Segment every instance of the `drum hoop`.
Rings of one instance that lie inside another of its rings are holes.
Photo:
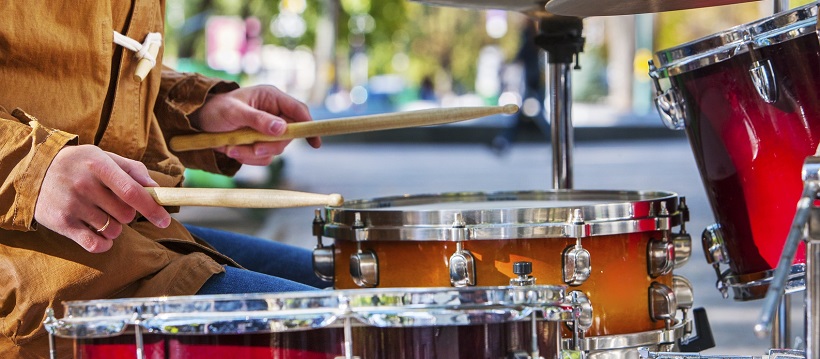
[[[343,318],[352,318],[363,324],[376,327],[441,326],[483,324],[516,321],[522,320],[536,312],[548,321],[568,321],[572,310],[565,298],[565,286],[540,285],[536,286],[513,286],[446,288],[384,288],[311,292],[295,292],[276,294],[188,296],[66,302],[67,313],[73,313],[45,327],[56,336],[70,338],[96,338],[120,335],[130,326],[139,326],[148,332],[175,335],[247,334],[297,331],[342,326]],[[281,300],[297,299],[301,296],[307,297],[306,308],[290,309],[278,309]],[[242,310],[212,310],[217,302],[236,305]],[[332,307],[311,308],[317,298],[331,299]],[[273,308],[256,307],[249,308],[248,300],[262,300]],[[84,315],[83,308],[94,315]],[[156,306],[171,303],[165,307]]]
[[[734,273],[729,269],[720,275],[718,280],[728,287],[732,289],[736,300],[743,301],[758,299],[763,298],[763,294],[759,294],[763,289],[767,288],[774,274],[774,270],[769,270],[741,275]],[[805,270],[806,266],[803,262],[791,266],[790,270],[784,290],[786,294],[798,292],[805,290]],[[753,290],[758,288],[762,290]]]
[[[398,196],[346,202],[342,207],[327,207],[326,212],[327,223],[323,227],[323,235],[344,241],[446,241],[536,238],[571,238],[668,230],[682,222],[677,193],[653,191],[640,192],[636,191],[554,190],[553,191],[503,192],[488,193],[474,192]],[[446,203],[513,201],[517,200],[596,201],[601,203],[550,207],[526,206],[511,208],[485,209],[416,209],[412,210],[390,209],[395,206]],[[463,218],[462,228],[454,228],[454,218]],[[577,210],[584,214],[580,223],[573,217]],[[661,214],[664,206],[668,214]],[[361,226],[357,224],[355,218],[359,218]]]
[[[654,345],[675,343],[685,335],[687,325],[692,321],[690,320],[684,321],[679,319],[677,324],[668,329],[662,329],[636,333],[586,337],[584,338],[582,347],[586,350],[594,351],[599,350],[610,350],[632,348]],[[572,349],[572,343],[571,339],[565,339],[561,342],[564,349]]]
[[[655,52],[660,65],[657,72],[658,76],[662,78],[669,77],[692,71],[728,60],[735,56],[748,52],[749,44],[757,49],[785,42],[796,38],[814,33],[818,9],[816,3],[812,3],[781,13],[741,25],[671,48]]]

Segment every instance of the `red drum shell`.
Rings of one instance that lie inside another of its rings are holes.
[[[529,321],[478,325],[383,328],[358,325],[353,328],[353,352],[358,357],[372,359],[437,358],[503,358],[514,352],[528,352],[532,348],[531,325]],[[333,359],[343,355],[343,328],[324,328],[315,330],[265,334],[187,335],[170,335],[150,334],[144,335],[144,353],[146,359],[193,359],[216,358],[273,359]],[[136,347],[133,332],[114,337],[75,340],[74,359],[113,359],[136,358]],[[539,351],[543,357],[557,357],[560,343],[558,322],[537,321]]]
[[[820,68],[820,47],[814,33],[757,50],[757,57],[770,60],[780,94],[775,103],[768,104],[758,95],[749,75],[749,69],[752,63],[749,53],[743,53],[725,61],[670,77],[670,81],[683,95],[686,114],[686,129],[711,206],[723,233],[731,270],[736,274],[751,278],[757,273],[776,268],[796,210],[796,205],[803,188],[801,173],[804,160],[815,153],[820,137]],[[796,263],[805,263],[805,253],[801,245],[796,256]]]

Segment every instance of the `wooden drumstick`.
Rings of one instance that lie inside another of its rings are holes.
[[[158,187],[145,187],[146,191],[151,195],[158,204],[165,206],[198,206],[221,207],[252,208],[284,208],[314,206],[339,206],[345,201],[340,194],[321,194],[283,190],[261,189],[236,189],[214,188],[180,188]]]
[[[176,136],[170,140],[170,148],[176,151],[185,151],[219,147],[229,145],[239,145],[265,141],[275,141],[299,138],[304,138],[372,131],[434,125],[450,123],[483,117],[498,114],[512,114],[518,111],[518,106],[513,104],[502,106],[446,108],[412,111],[390,114],[382,114],[352,117],[340,119],[305,122],[289,123],[285,132],[280,136],[274,136],[263,134],[251,129],[243,129],[229,132],[217,133],[205,133],[190,135]]]

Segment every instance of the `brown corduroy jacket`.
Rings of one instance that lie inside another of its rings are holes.
[[[211,275],[223,271],[222,265],[232,262],[194,240],[181,224],[175,222],[167,229],[156,228],[150,222],[138,220],[125,227],[109,251],[99,254],[89,253],[72,241],[36,224],[34,219],[35,205],[45,173],[57,152],[65,146],[91,144],[145,164],[155,180],[163,186],[180,186],[185,166],[226,174],[235,173],[239,164],[210,150],[176,154],[169,151],[165,141],[174,135],[196,132],[186,117],[201,106],[208,93],[224,92],[237,88],[235,84],[212,80],[197,75],[176,73],[158,65],[142,83],[133,77],[137,60],[132,52],[112,43],[114,30],[142,42],[148,32],[163,32],[165,1],[132,0],[122,1],[5,1],[0,16],[0,182],[0,358],[31,358],[48,356],[47,337],[42,325],[46,308],[53,307],[60,319],[63,301],[149,296],[194,294]],[[60,357],[70,357],[71,342],[59,341]],[[12,109],[19,109],[39,120],[31,123],[30,118]]]

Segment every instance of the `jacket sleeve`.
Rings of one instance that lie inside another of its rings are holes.
[[[11,230],[28,231],[36,229],[34,218],[35,206],[45,174],[53,159],[66,144],[76,145],[78,136],[43,126],[35,119],[18,110],[13,111],[14,117],[0,106],[0,228]]]
[[[164,137],[168,142],[173,136],[199,133],[202,132],[192,127],[188,116],[203,105],[208,95],[232,91],[240,87],[235,83],[210,78],[194,73],[180,73],[163,66],[161,85],[154,111]],[[209,172],[227,175],[233,175],[241,167],[240,163],[218,152],[211,150],[199,150],[195,151],[172,152],[186,167],[204,170]]]

